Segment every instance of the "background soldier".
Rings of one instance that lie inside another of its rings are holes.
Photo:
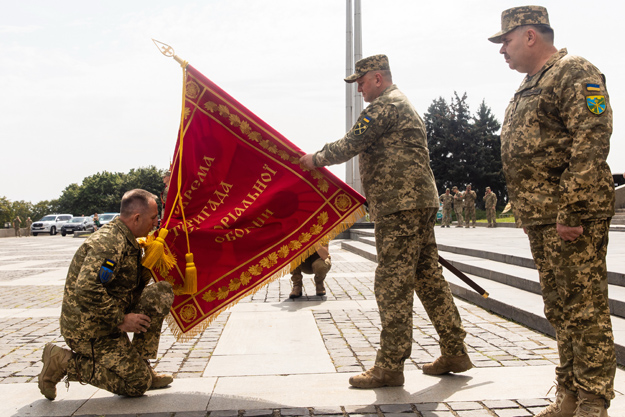
[[[164,219],[165,207],[166,202],[169,188],[170,180],[171,176],[171,172],[168,170],[163,174],[162,179],[164,186],[164,188],[160,195],[161,203],[161,221],[166,221],[166,219]]]
[[[19,216],[15,216],[17,217],[13,220],[13,225],[15,233],[15,237],[21,237],[21,229],[20,231],[21,224],[21,220]]]
[[[121,203],[120,216],[100,229],[98,233],[92,234],[78,249],[69,268],[64,293],[60,323],[61,334],[72,351],[48,343],[45,347],[42,355],[43,367],[38,380],[40,392],[51,401],[56,398],[56,384],[67,374],[68,380],[92,385],[120,395],[139,396],[149,389],[163,388],[173,381],[172,376],[157,374],[151,367],[148,360],[156,358],[163,320],[170,310],[174,297],[171,284],[165,281],[147,285],[151,278],[151,272],[140,264],[142,251],[135,238],[146,236],[156,224],[158,216],[158,207],[154,195],[144,190],[136,189],[124,194]],[[128,332],[134,332],[132,343],[128,336]]]
[[[314,279],[317,296],[324,296],[326,292],[324,284],[325,277],[331,268],[331,258],[328,245],[323,245],[316,252],[311,255],[293,271],[291,279],[293,284],[292,291],[289,296],[290,299],[298,298],[302,296],[303,277],[302,272],[309,274],[314,274]]]
[[[476,223],[475,202],[477,197],[476,192],[471,190],[471,185],[467,185],[466,191],[463,196],[464,198],[464,219],[466,228],[470,228],[469,224],[472,220],[472,227],[474,228],[476,227]]]
[[[412,345],[412,311],[415,290],[438,332],[442,356],[432,363],[424,365],[423,372],[429,374],[465,371],[473,367],[463,342],[466,335],[447,282],[442,275],[434,233],[434,227],[439,204],[435,181],[431,170],[424,123],[405,95],[393,84],[388,60],[385,55],[376,55],[356,62],[356,72],[344,80],[350,83],[356,81],[365,101],[371,104],[363,110],[356,125],[340,140],[325,145],[321,151],[301,157],[300,161],[306,169],[342,163],[359,154],[361,179],[372,218],[375,222],[375,237],[378,260],[375,276],[375,293],[382,324],[380,343],[374,366],[363,374],[350,378],[349,383],[356,388],[369,388],[404,385],[403,369],[405,360],[410,357]]]
[[[451,189],[454,193],[454,210],[456,214],[457,220],[457,227],[463,227],[464,221],[462,211],[463,213],[463,196],[456,186]]]
[[[442,211],[442,226],[440,227],[445,227],[449,228],[452,221],[452,209],[453,197],[450,193],[450,189],[447,187],[445,194],[442,194],[439,199],[443,206]]]
[[[556,369],[557,391],[555,402],[537,415],[562,417],[575,416],[607,417],[607,408],[613,396],[616,361],[607,290],[606,256],[609,227],[615,204],[614,183],[607,161],[613,124],[604,74],[584,58],[568,55],[566,49],[557,50],[553,43],[554,36],[545,7],[527,6],[505,10],[502,14],[502,30],[488,40],[502,44],[500,51],[511,68],[527,75],[507,108],[501,135],[502,162],[513,210],[527,232],[534,260],[539,271],[546,316],[556,331],[560,361]]]
[[[30,217],[27,217],[26,224],[26,234],[27,236],[31,236],[31,226],[33,222],[32,221]]]
[[[496,194],[492,192],[490,187],[486,187],[486,190],[484,198],[486,214],[487,218],[488,226],[486,226],[490,228],[492,227],[496,227],[496,208],[497,198]]]

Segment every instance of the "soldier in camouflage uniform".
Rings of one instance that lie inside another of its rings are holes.
[[[172,305],[174,296],[171,284],[165,281],[148,285],[152,273],[141,265],[142,251],[135,238],[147,236],[157,222],[158,210],[155,196],[143,189],[126,192],[121,201],[120,217],[107,224],[87,239],[76,252],[69,269],[65,287],[60,320],[60,331],[71,351],[48,343],[43,352],[43,369],[39,376],[39,389],[45,397],[51,400],[56,398],[56,384],[66,375],[68,380],[92,385],[120,395],[139,396],[149,389],[163,388],[173,381],[170,375],[157,374],[151,367],[148,360],[156,358],[162,324]],[[128,336],[128,332],[134,332],[132,343]]]
[[[31,236],[32,233],[31,228],[33,222],[32,221],[30,217],[27,217],[26,222],[26,234],[27,236]]]
[[[424,365],[423,373],[433,374],[467,371],[472,365],[463,342],[466,334],[449,288],[438,262],[438,255],[434,232],[434,226],[439,204],[434,178],[431,170],[424,123],[411,104],[392,82],[388,58],[384,55],[376,55],[356,62],[356,72],[344,80],[358,83],[358,90],[370,105],[363,110],[356,124],[342,139],[325,145],[321,151],[301,157],[301,163],[307,169],[341,163],[359,155],[360,175],[372,218],[375,222],[375,235],[378,263],[375,275],[375,293],[382,324],[380,344],[374,367],[360,375],[350,378],[350,385],[360,388],[403,385],[404,381],[403,368],[405,360],[410,357],[412,345],[412,314],[414,291],[418,295],[439,335],[442,355],[432,363]]]
[[[163,174],[162,179],[164,186],[164,188],[160,195],[161,203],[161,221],[165,221],[168,219],[164,219],[165,210],[165,206],[169,189],[170,180],[171,176],[171,172],[168,170]]]
[[[13,220],[14,233],[15,231],[15,237],[21,237],[21,229],[20,231],[21,224],[21,220],[19,216],[15,216],[17,217]]]
[[[476,192],[471,190],[471,185],[467,185],[467,187],[463,195],[464,201],[464,214],[465,228],[470,228],[469,223],[472,222],[472,227],[475,228],[476,226],[476,221],[475,202],[477,197]]]
[[[452,214],[451,216],[452,209],[453,197],[450,193],[450,189],[447,187],[445,194],[442,194],[439,199],[443,206],[442,213],[442,226],[440,227],[445,227],[449,228],[452,221]]]
[[[502,30],[488,40],[503,44],[500,50],[511,68],[527,75],[508,106],[501,134],[502,161],[513,210],[527,232],[533,256],[539,272],[546,316],[556,331],[560,362],[556,369],[557,389],[556,401],[538,416],[581,416],[606,417],[610,400],[615,396],[613,388],[616,365],[614,342],[608,303],[606,258],[609,224],[614,213],[615,197],[611,172],[606,162],[613,123],[604,74],[582,57],[568,55],[566,49],[557,50],[553,43],[553,30],[550,26],[546,9],[537,5],[508,9],[502,13]]]
[[[294,270],[290,273],[292,274],[291,278],[293,285],[289,298],[294,299],[302,296],[303,278],[302,273],[314,274],[314,279],[317,297],[326,295],[324,283],[327,274],[331,268],[331,258],[328,245],[323,245],[316,252],[311,255]]]
[[[455,185],[452,189],[454,193],[454,210],[456,214],[457,220],[457,227],[463,227],[464,222],[463,215],[463,195]]]
[[[497,198],[496,194],[492,192],[490,187],[486,187],[486,190],[484,198],[485,208],[488,225],[489,228],[496,227],[496,208]]]

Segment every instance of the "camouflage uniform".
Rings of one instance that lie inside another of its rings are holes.
[[[16,217],[13,221],[13,225],[15,233],[15,237],[21,237],[21,233],[20,229],[21,225],[21,219],[18,217]]]
[[[331,268],[331,258],[329,255],[325,260],[321,258],[319,254],[316,252],[311,255],[294,270],[291,273],[293,282],[301,282],[303,278],[302,273],[310,274],[314,274],[314,278],[315,282],[323,282]]]
[[[32,233],[31,228],[33,222],[32,221],[29,216],[26,221],[26,234],[27,236],[31,236]]]
[[[454,210],[456,214],[457,220],[457,227],[463,226],[464,224],[463,213],[463,194],[458,190],[456,190],[454,197]]]
[[[74,353],[69,361],[67,373],[69,380],[87,383],[120,395],[140,396],[151,386],[151,374],[146,359],[156,358],[162,324],[172,305],[174,296],[171,285],[165,281],[147,286],[151,278],[150,271],[140,264],[142,252],[133,234],[119,218],[107,224],[83,243],[74,256],[67,275],[60,321],[61,334]],[[118,328],[127,313],[145,314],[151,318],[150,326],[145,333],[134,333],[132,343],[127,334]]]
[[[490,193],[485,194],[484,198],[486,214],[487,217],[488,227],[496,227],[496,209],[497,197],[495,193],[491,191]]]
[[[440,196],[439,201],[443,204],[443,208],[442,227],[447,226],[448,228],[452,221],[452,214],[451,216],[452,209],[453,195],[445,193]]]
[[[475,191],[471,190],[466,190],[463,196],[464,198],[464,218],[465,224],[468,229],[469,223],[472,222],[474,228],[475,227],[476,221],[475,203],[477,196]]]
[[[440,347],[444,355],[461,355],[467,352],[463,342],[466,334],[449,288],[438,262],[438,253],[433,229],[439,204],[434,178],[430,167],[424,123],[406,97],[393,85],[385,90],[362,111],[358,121],[345,137],[333,143],[326,144],[321,151],[314,154],[313,161],[316,166],[339,164],[359,155],[361,179],[372,217],[376,220],[375,230],[378,261],[375,277],[375,293],[382,322],[382,329],[376,361],[377,367],[394,371],[402,371],[404,362],[410,356],[412,344],[412,314],[414,290],[421,300],[440,337]]]
[[[612,113],[603,75],[588,61],[580,57],[568,56],[566,48],[554,53],[538,73],[525,79],[508,106],[502,131],[502,162],[514,213],[527,230],[534,259],[539,271],[546,316],[556,330],[560,359],[556,372],[558,384],[573,392],[581,389],[609,400],[614,397],[613,386],[616,363],[607,292],[606,250],[610,220],[614,213],[614,196],[613,179],[606,161],[612,129]],[[572,227],[583,226],[583,234],[572,242],[561,240],[556,230],[556,223]]]

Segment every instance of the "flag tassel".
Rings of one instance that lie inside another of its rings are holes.
[[[183,290],[183,294],[193,294],[197,293],[197,270],[195,266],[192,253],[187,253],[185,256],[186,263],[184,285]]]

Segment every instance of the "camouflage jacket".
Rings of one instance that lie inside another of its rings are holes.
[[[497,198],[496,194],[493,192],[490,193],[485,195],[484,198],[485,208],[487,209],[492,208],[490,209],[494,209],[496,208]]]
[[[453,198],[455,198],[450,194],[443,194],[439,197],[439,201],[443,204],[443,209],[451,209],[452,207]]]
[[[580,57],[568,56],[566,49],[562,49],[551,57],[536,75],[526,77],[507,108],[501,136],[502,161],[510,198],[517,219],[521,220],[523,226],[558,223],[573,227],[580,225],[582,220],[607,218],[614,215],[614,190],[611,172],[606,161],[612,129],[612,112],[603,74],[589,62]]]
[[[316,166],[339,164],[359,155],[360,176],[372,219],[403,210],[431,207],[439,207],[438,196],[433,174],[430,167],[425,128],[423,121],[405,95],[393,84],[362,111],[356,124],[343,138],[335,142],[327,144],[315,154],[313,160]]]
[[[454,208],[457,210],[462,210],[463,204],[464,195],[460,192],[458,192],[454,194]]]
[[[76,339],[89,339],[122,332],[116,327],[123,322],[125,316],[136,301],[151,277],[150,271],[140,264],[142,252],[133,234],[123,222],[118,218],[105,225],[83,243],[77,251],[70,265],[66,280],[60,322],[61,333],[65,338]]]
[[[470,191],[465,191],[463,195],[464,201],[464,206],[467,207],[472,208],[470,207],[475,207],[475,202],[477,198],[476,192],[472,190]]]

